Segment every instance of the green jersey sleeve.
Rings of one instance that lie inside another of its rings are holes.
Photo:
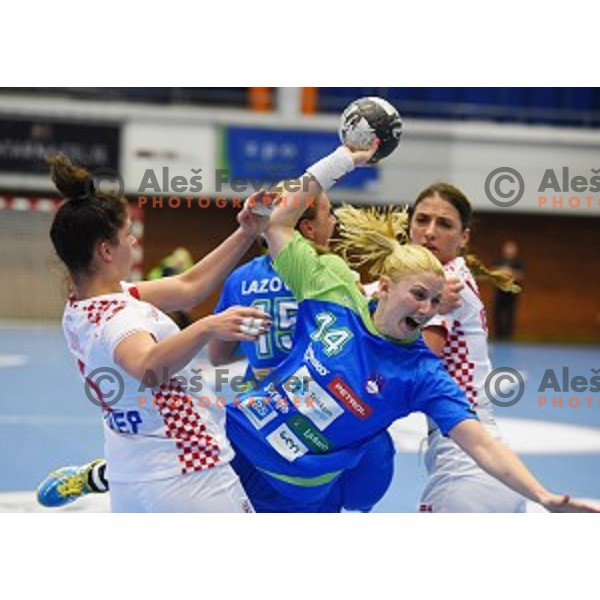
[[[354,274],[343,259],[333,254],[319,254],[312,245],[297,230],[293,237],[279,253],[273,264],[275,269],[281,276],[299,302],[309,299],[321,300],[336,303],[351,309],[358,313],[368,328],[372,328],[367,299],[363,295],[358,288]]]

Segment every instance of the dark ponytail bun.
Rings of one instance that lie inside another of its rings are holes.
[[[68,157],[63,154],[59,154],[47,159],[51,169],[51,178],[57,188],[63,197],[70,200],[81,201],[91,197],[95,194],[93,180],[89,172],[86,168],[74,164]]]
[[[90,172],[85,168],[74,163],[69,157],[60,154],[48,159],[52,180],[66,201],[61,204],[52,222],[50,233],[53,245],[58,255],[67,267],[74,281],[81,273],[89,273],[93,272],[94,252],[99,242],[107,240],[112,244],[118,244],[119,230],[124,227],[128,217],[127,201],[121,196],[96,193]]]

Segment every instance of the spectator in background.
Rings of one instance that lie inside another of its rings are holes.
[[[494,308],[495,338],[499,340],[510,340],[513,336],[518,297],[516,293],[503,291],[496,288]],[[524,270],[523,265],[518,256],[519,251],[516,242],[508,240],[503,243],[500,259],[495,264],[496,269],[504,271],[521,287],[524,275]]]

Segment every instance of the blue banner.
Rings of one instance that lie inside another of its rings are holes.
[[[287,178],[299,176],[305,172],[306,168],[321,158],[335,150],[341,143],[336,133],[308,131],[304,130],[276,130],[235,127],[226,128],[224,145],[226,164],[230,177],[252,178],[270,184],[275,183]],[[362,190],[372,187],[377,182],[379,175],[377,167],[357,169],[343,179],[335,186],[340,188]]]

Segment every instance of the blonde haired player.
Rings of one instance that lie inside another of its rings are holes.
[[[347,243],[368,257],[379,280],[379,302],[373,310],[357,288],[350,267],[336,256],[320,255],[293,229],[304,208],[284,201],[272,213],[265,235],[276,267],[300,303],[293,353],[263,381],[261,388],[241,398],[239,406],[227,406],[227,434],[256,476],[265,484],[253,490],[246,486],[249,495],[261,493],[276,507],[280,504],[302,508],[322,500],[344,478],[361,469],[365,443],[380,434],[394,420],[415,411],[423,411],[484,469],[508,486],[555,512],[597,512],[592,508],[567,496],[550,493],[537,481],[511,450],[490,436],[476,418],[463,393],[420,339],[419,331],[437,310],[444,285],[443,267],[428,249],[414,244],[401,244],[396,238],[396,220],[393,214],[380,219],[373,213],[358,211],[350,228],[342,228]],[[368,163],[377,149],[377,140],[368,151],[351,151],[344,146],[307,169],[300,186],[306,196],[315,197],[356,167]],[[308,374],[311,378],[310,388],[294,402],[281,382]]]
[[[491,370],[488,349],[485,311],[473,273],[491,280],[498,288],[518,294],[519,288],[504,271],[490,271],[472,254],[466,253],[471,231],[472,209],[467,197],[457,188],[447,183],[440,182],[429,186],[420,193],[410,211],[410,224],[407,213],[400,213],[400,228],[410,229],[410,240],[427,248],[442,262],[447,282],[452,282],[450,294],[445,291],[446,307],[428,321],[422,332],[425,342],[442,360],[446,369],[462,390],[483,426],[495,439],[502,440],[494,415],[494,411],[485,391],[485,381]],[[419,506],[420,512],[524,512],[526,499],[507,487],[480,468],[475,461],[450,439],[442,435],[434,420],[428,419],[428,447],[425,457],[429,478]],[[367,293],[374,293],[377,283],[367,285]]]
[[[356,286],[354,275],[342,259],[329,255],[320,255],[293,229],[305,207],[285,202],[275,209],[265,233],[277,269],[299,301],[299,316],[292,354],[263,381],[260,389],[243,396],[239,405],[227,407],[227,434],[246,461],[250,474],[263,481],[255,489],[245,488],[252,499],[259,494],[266,505],[269,501],[274,509],[297,506],[301,510],[321,501],[347,476],[349,485],[362,474],[360,467],[366,443],[380,434],[396,419],[417,410],[423,411],[486,470],[507,485],[555,512],[596,512],[590,507],[565,495],[552,494],[541,485],[511,451],[489,435],[478,422],[464,396],[436,358],[420,339],[419,330],[436,311],[444,284],[442,265],[426,248],[401,244],[395,239],[394,218],[389,216],[380,227],[369,229],[370,215],[365,218],[365,232],[349,233],[348,240],[379,265],[379,302],[373,310]],[[370,161],[377,148],[377,142],[367,151],[352,152],[344,146],[310,167],[302,180],[302,195],[316,197],[353,169]],[[311,375],[311,388],[299,402],[291,402],[283,385],[292,375]]]

